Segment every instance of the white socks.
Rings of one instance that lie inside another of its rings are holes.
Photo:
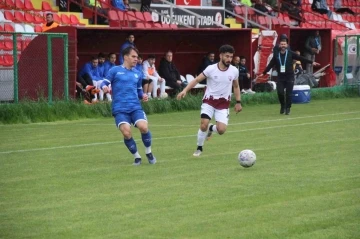
[[[197,140],[197,145],[199,146],[203,146],[207,135],[207,131],[203,132],[200,128],[198,131]]]

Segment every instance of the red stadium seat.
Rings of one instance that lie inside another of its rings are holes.
[[[109,10],[108,12],[109,22],[109,26],[112,27],[120,27],[120,23],[119,16],[117,12],[118,11],[113,10]]]
[[[34,8],[32,3],[31,0],[25,0],[24,2],[24,6],[27,11],[41,11]]]
[[[9,24],[6,24],[5,22],[4,27],[4,31],[13,32],[14,32],[14,28],[13,25]]]
[[[5,19],[10,21],[14,21],[14,14],[13,16],[12,12],[8,11],[4,11],[4,15]]]
[[[34,29],[36,33],[37,32],[42,32],[42,27],[38,25],[35,25]]]
[[[25,22],[25,21],[24,17],[23,12],[19,11],[15,11],[14,16],[14,22],[18,22],[21,23]]]
[[[258,23],[261,25],[266,26],[266,24],[267,26],[266,21],[264,16],[258,16]]]
[[[175,24],[170,24],[170,28],[173,29],[177,29],[179,27]]]
[[[25,12],[24,15],[24,22],[31,23],[35,23],[35,19],[34,19],[33,15],[29,14],[31,13]]]
[[[41,15],[39,14],[34,14],[33,16],[36,24],[37,23],[42,23],[46,22],[45,18]],[[58,21],[55,21],[55,13],[54,16],[54,21],[56,22]]]
[[[125,12],[126,16],[127,14],[128,21],[135,22],[140,20],[137,18],[136,19],[135,12],[131,11]]]
[[[11,51],[12,51],[14,46],[13,44],[13,40],[5,40],[4,43],[4,50]],[[21,51],[22,46],[20,45],[22,44],[21,41],[18,40],[17,43],[17,50],[20,51]]]
[[[17,9],[21,10],[25,9],[25,7],[23,1],[19,0],[15,0],[15,5]]]
[[[153,20],[151,14],[148,12],[144,12],[143,14],[146,22],[153,22]]]
[[[56,22],[60,24],[62,23],[62,19],[61,18],[57,13],[53,13],[53,18],[55,23]],[[45,16],[46,16],[44,13],[44,17],[46,20]],[[45,22],[47,21],[45,20],[44,20]]]
[[[242,9],[240,6],[235,6],[234,9],[235,14],[240,15],[242,15],[243,14]]]
[[[127,27],[129,24],[128,20],[127,16],[128,17],[126,13],[125,15],[125,13],[121,11],[117,11],[118,16],[120,23],[121,26],[123,26]]]
[[[272,24],[275,26],[280,25],[278,18],[272,18]]]
[[[2,64],[5,66],[12,66],[13,64],[13,55],[4,55],[3,58],[4,62],[3,60],[4,63]]]
[[[5,0],[5,5],[4,9],[15,9],[16,7],[16,6],[13,0]]]
[[[73,14],[70,14],[70,23],[73,25],[85,26],[85,24],[81,23],[80,22],[77,16]]]
[[[142,12],[135,12],[135,14],[136,18],[143,22],[145,22],[145,18]]]
[[[46,1],[42,1],[42,10],[44,11],[57,12],[57,11],[52,9],[51,5],[47,2]]]
[[[61,14],[61,20],[62,24],[66,25],[70,25],[71,23],[70,24],[70,19],[67,15],[63,14]]]
[[[0,51],[5,49],[4,42],[2,39],[0,42]]]

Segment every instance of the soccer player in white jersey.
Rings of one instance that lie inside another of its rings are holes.
[[[220,54],[220,59],[219,63],[208,66],[205,70],[192,81],[188,85],[183,91],[178,94],[177,99],[179,100],[186,96],[187,92],[204,79],[207,79],[207,87],[203,98],[203,102],[201,106],[201,117],[200,128],[197,135],[197,148],[193,155],[194,156],[200,156],[203,150],[203,146],[206,139],[207,138],[211,137],[212,133],[217,133],[221,135],[225,133],[227,127],[229,116],[229,109],[231,98],[232,86],[236,101],[235,110],[236,114],[242,110],[240,90],[238,80],[239,71],[233,66],[231,64],[234,52],[235,52],[233,47],[229,45],[224,45],[219,48]],[[215,117],[216,125],[209,124],[213,116]]]

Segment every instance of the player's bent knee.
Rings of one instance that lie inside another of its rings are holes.
[[[136,123],[136,127],[140,130],[141,133],[147,133],[148,131],[148,126],[147,121],[139,121]]]
[[[206,123],[201,123],[200,127],[201,131],[205,132],[206,130],[207,132],[209,122],[208,124],[208,122]]]

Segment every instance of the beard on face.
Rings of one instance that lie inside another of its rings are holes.
[[[229,67],[230,63],[231,62],[227,63],[223,60],[222,61],[223,65],[226,65],[224,66]]]

